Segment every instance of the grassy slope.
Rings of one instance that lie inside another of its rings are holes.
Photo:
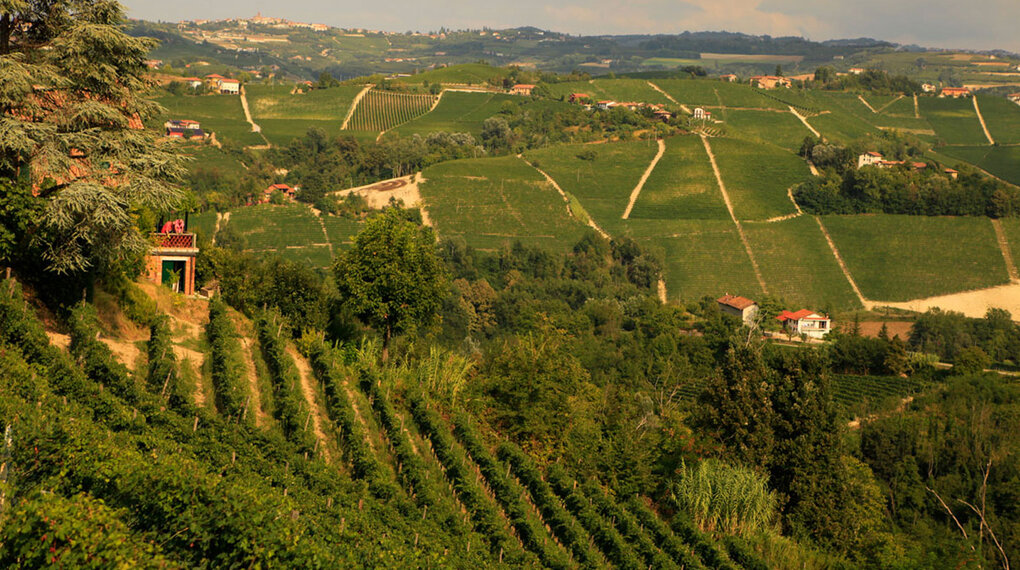
[[[462,236],[472,245],[481,249],[496,249],[509,242],[517,240],[530,245],[537,245],[565,250],[578,240],[585,230],[579,222],[569,216],[563,199],[541,175],[523,161],[515,157],[459,160],[440,164],[424,171],[425,182],[421,187],[422,196],[440,235],[444,237]]]
[[[919,100],[920,113],[925,117],[935,130],[939,138],[950,144],[976,145],[987,144],[987,140],[982,130],[971,100],[967,98],[959,99],[928,97],[924,97]]]
[[[859,301],[839,267],[815,220],[808,215],[775,223],[744,223],[744,230],[771,293],[799,306],[840,309],[859,308]]]
[[[725,110],[722,115],[726,123],[732,129],[728,131],[731,135],[762,143],[768,142],[791,151],[797,151],[803,142],[804,138],[812,134],[803,124],[800,120],[791,113],[781,113],[765,111]]]
[[[549,147],[526,153],[527,159],[534,161],[566,191],[578,198],[588,212],[605,228],[612,233],[614,227],[618,226],[631,192],[657,152],[657,147],[648,141],[629,142],[598,145],[588,145],[578,144]],[[595,160],[583,160],[577,156],[585,151],[593,151],[597,154]]]
[[[794,213],[795,209],[786,192],[790,187],[808,178],[810,174],[805,162],[792,153],[771,145],[750,143],[742,140],[727,138],[711,139],[711,146],[737,217],[746,220],[760,220]]]
[[[991,96],[979,96],[978,103],[987,127],[995,141],[1000,144],[1015,144],[1020,143],[1020,106],[1004,98]]]
[[[974,164],[999,177],[1020,186],[1020,146],[986,146],[963,146],[943,147],[939,149],[940,153],[948,156]]]
[[[706,219],[728,220],[729,216],[719,190],[704,148],[698,137],[672,137],[667,140],[667,150],[646,183],[630,215],[630,220],[647,219],[651,220]]]
[[[869,216],[825,216],[824,222],[862,292],[867,298],[884,301],[902,301],[1004,284],[1008,278],[1001,253],[998,248],[991,223],[985,218],[929,217],[893,215],[873,215]]]

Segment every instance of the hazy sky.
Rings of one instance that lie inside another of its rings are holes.
[[[361,27],[394,31],[430,31],[441,27],[456,28],[535,26],[545,29],[578,34],[673,33],[684,31],[721,30],[759,34],[803,36],[815,40],[864,36],[935,47],[1020,50],[1020,0],[563,0],[557,3],[535,0],[375,0],[370,2],[345,0],[122,0],[132,17],[169,21],[253,16],[259,10],[264,15],[345,27]]]

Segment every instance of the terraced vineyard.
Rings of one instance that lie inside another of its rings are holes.
[[[877,405],[892,399],[899,400],[904,398],[923,389],[925,385],[922,381],[912,378],[904,378],[897,376],[859,376],[837,375],[832,378],[834,399],[836,403],[849,411],[858,410],[865,410],[870,406]]]
[[[436,99],[435,95],[416,93],[400,93],[377,90],[373,89],[364,95],[358,104],[346,128],[353,131],[379,132],[391,129],[427,113],[432,107]]]

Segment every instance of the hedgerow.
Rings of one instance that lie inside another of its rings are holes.
[[[362,425],[357,419],[353,405],[343,384],[342,371],[339,366],[340,361],[335,349],[329,346],[320,336],[307,334],[302,337],[301,344],[311,364],[313,371],[324,390],[327,414],[337,427],[339,444],[352,466],[352,476],[366,481],[371,492],[380,499],[389,499],[397,494],[397,489],[386,475],[386,470],[368,444],[367,437]]]
[[[547,540],[548,536],[539,522],[533,519],[529,506],[522,497],[527,491],[498,463],[475,430],[468,416],[462,413],[456,415],[454,432],[478,467],[496,498],[503,508],[524,546],[536,554],[544,566],[551,568],[567,568],[571,566],[568,556],[551,541]]]
[[[600,565],[600,556],[590,548],[591,538],[582,526],[576,524],[573,518],[550,488],[549,484],[543,479],[541,473],[530,457],[516,446],[505,442],[497,450],[497,456],[504,462],[508,464],[523,484],[529,489],[534,503],[542,514],[543,518],[565,547],[571,551],[576,562],[582,565]]]
[[[220,414],[236,421],[250,421],[254,414],[248,414],[250,395],[245,376],[246,371],[236,331],[227,311],[227,304],[216,296],[209,304],[209,321],[206,327],[206,332],[211,348],[211,368],[216,407]]]
[[[638,569],[644,566],[627,544],[618,531],[597,512],[590,501],[576,487],[575,481],[560,464],[552,464],[547,471],[547,480],[554,491],[560,496],[567,507],[576,518],[589,532],[600,549],[613,564],[621,568]]]
[[[474,524],[475,531],[488,539],[490,551],[504,562],[514,565],[533,563],[533,558],[521,548],[521,544],[506,531],[499,511],[476,480],[475,474],[468,466],[469,461],[464,452],[456,443],[448,429],[435,411],[428,408],[423,399],[419,397],[410,397],[410,404],[412,415],[421,433],[431,441],[433,450],[445,470],[446,477],[451,481],[462,504],[468,509]]]
[[[310,414],[301,391],[299,375],[292,358],[286,353],[285,346],[287,335],[282,334],[286,326],[281,317],[274,312],[262,312],[255,321],[263,357],[269,371],[273,388],[274,414],[286,438],[305,450],[310,451],[314,449],[314,438],[307,428]]]

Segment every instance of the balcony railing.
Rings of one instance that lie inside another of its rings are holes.
[[[170,233],[168,234],[158,233],[153,234],[154,247],[161,249],[184,249],[195,248],[195,234],[191,233]]]

